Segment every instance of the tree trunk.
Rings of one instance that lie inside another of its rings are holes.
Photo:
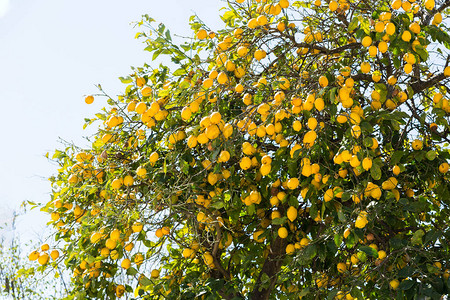
[[[253,290],[251,297],[252,300],[265,300],[269,299],[269,297],[276,283],[279,271],[280,271],[285,253],[287,243],[286,239],[282,239],[279,237],[277,237],[271,246],[269,255],[268,255],[259,275]],[[262,282],[263,274],[265,274],[270,278],[270,282],[268,287],[262,287]]]

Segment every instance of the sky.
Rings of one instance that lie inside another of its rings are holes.
[[[117,78],[131,73],[131,66],[141,66],[146,62],[157,66],[157,62],[151,62],[150,52],[143,52],[145,45],[133,37],[141,28],[135,28],[132,23],[140,20],[142,14],[147,14],[168,27],[172,33],[188,36],[193,35],[188,22],[189,16],[196,14],[213,29],[221,26],[218,10],[226,4],[218,0],[134,0],[130,1],[110,0],[85,0],[73,1],[51,0],[0,0],[0,156],[0,226],[11,218],[13,211],[18,209],[23,201],[46,203],[50,198],[51,187],[47,178],[56,172],[57,167],[45,158],[46,153],[62,147],[59,140],[71,141],[78,145],[87,145],[83,137],[91,135],[95,127],[89,130],[82,130],[85,117],[91,117],[106,105],[106,98],[96,98],[93,105],[84,104],[84,96],[97,93],[96,84],[100,84],[109,95],[119,95],[124,87]],[[42,236],[48,216],[34,210],[18,220],[18,231],[26,239]]]

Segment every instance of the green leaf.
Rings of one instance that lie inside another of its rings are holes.
[[[407,290],[414,286],[415,282],[411,280],[405,280],[401,282],[398,288],[400,290]]]
[[[437,154],[436,155],[436,151],[435,150],[431,150],[426,153],[426,158],[431,161],[435,159]]]
[[[414,233],[411,239],[411,243],[414,245],[418,245],[422,244],[422,238],[425,234],[426,233],[422,230],[420,229],[415,232]]]
[[[132,81],[134,80],[130,77],[128,76],[126,77],[119,77],[119,79],[122,83],[126,84],[134,82]]]
[[[362,16],[358,16],[360,24],[360,28],[363,30],[366,35],[370,35],[370,24],[369,19]]]
[[[130,275],[136,275],[138,273],[136,269],[132,267],[131,267],[127,269],[127,274]]]
[[[351,32],[358,27],[359,23],[359,19],[357,17],[353,17],[353,18],[348,27],[348,32]]]
[[[277,218],[272,220],[272,224],[277,225],[281,225],[285,223],[287,219],[287,217],[280,217],[282,218]]]
[[[391,157],[391,164],[394,165],[398,164],[403,156],[405,152],[398,150],[396,151],[395,151]]]
[[[371,256],[375,258],[378,258],[378,254],[377,250],[374,249],[374,248],[367,246],[362,246],[358,249],[360,250],[367,254],[367,255]]]
[[[309,264],[312,259],[316,256],[317,252],[317,247],[315,244],[311,244],[307,246],[306,246],[299,256],[298,257],[299,262],[301,265],[305,265]]]
[[[378,180],[380,179],[382,174],[381,170],[379,166],[374,164],[371,168],[370,171],[371,176],[374,180]]]
[[[176,70],[173,73],[174,76],[181,76],[186,74],[187,73],[186,69],[182,68],[180,68]]]
[[[339,234],[335,234],[334,237],[334,241],[337,247],[339,247],[341,244],[343,240],[343,236]]]
[[[344,222],[346,222],[346,219],[344,214],[342,210],[343,209],[339,209],[337,212],[338,217],[339,221]]]

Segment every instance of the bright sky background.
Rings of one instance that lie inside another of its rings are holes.
[[[84,0],[74,1],[52,0],[0,0],[0,144],[0,226],[24,200],[45,203],[50,199],[50,185],[47,178],[56,172],[56,167],[44,158],[44,154],[62,146],[58,142],[59,137],[79,145],[84,143],[83,136],[89,135],[89,131],[83,131],[84,117],[91,117],[106,104],[106,99],[97,98],[93,105],[84,104],[84,95],[98,92],[94,85],[100,83],[105,91],[112,95],[118,95],[124,87],[117,78],[131,73],[130,66],[140,66],[145,62],[151,63],[150,52],[144,52],[145,45],[133,38],[140,28],[133,28],[132,22],[139,21],[142,14],[148,14],[158,22],[162,22],[174,33],[186,36],[192,35],[188,22],[189,16],[195,13],[213,29],[221,26],[218,10],[226,4],[218,0]],[[20,219],[18,229],[25,239],[41,235],[49,216],[34,212]]]

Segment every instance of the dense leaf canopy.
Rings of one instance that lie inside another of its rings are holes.
[[[450,39],[446,23],[450,1],[350,0],[316,1],[229,0],[222,16],[224,27],[213,32],[197,18],[191,17],[193,37],[174,42],[168,28],[145,15],[139,24],[143,31],[138,34],[158,64],[144,65],[121,79],[126,86],[122,95],[111,97],[104,92],[86,98],[86,102],[107,100],[108,105],[85,124],[98,124],[98,132],[90,138],[91,146],[83,150],[72,144],[52,157],[60,164],[59,173],[52,178],[52,199],[43,209],[50,213],[61,255],[51,260],[45,251],[36,251],[29,256],[40,261],[42,270],[61,263],[74,274],[68,299],[113,299],[120,296],[129,299],[393,299],[418,299],[425,296],[438,299],[450,291],[449,168],[449,75]]]

